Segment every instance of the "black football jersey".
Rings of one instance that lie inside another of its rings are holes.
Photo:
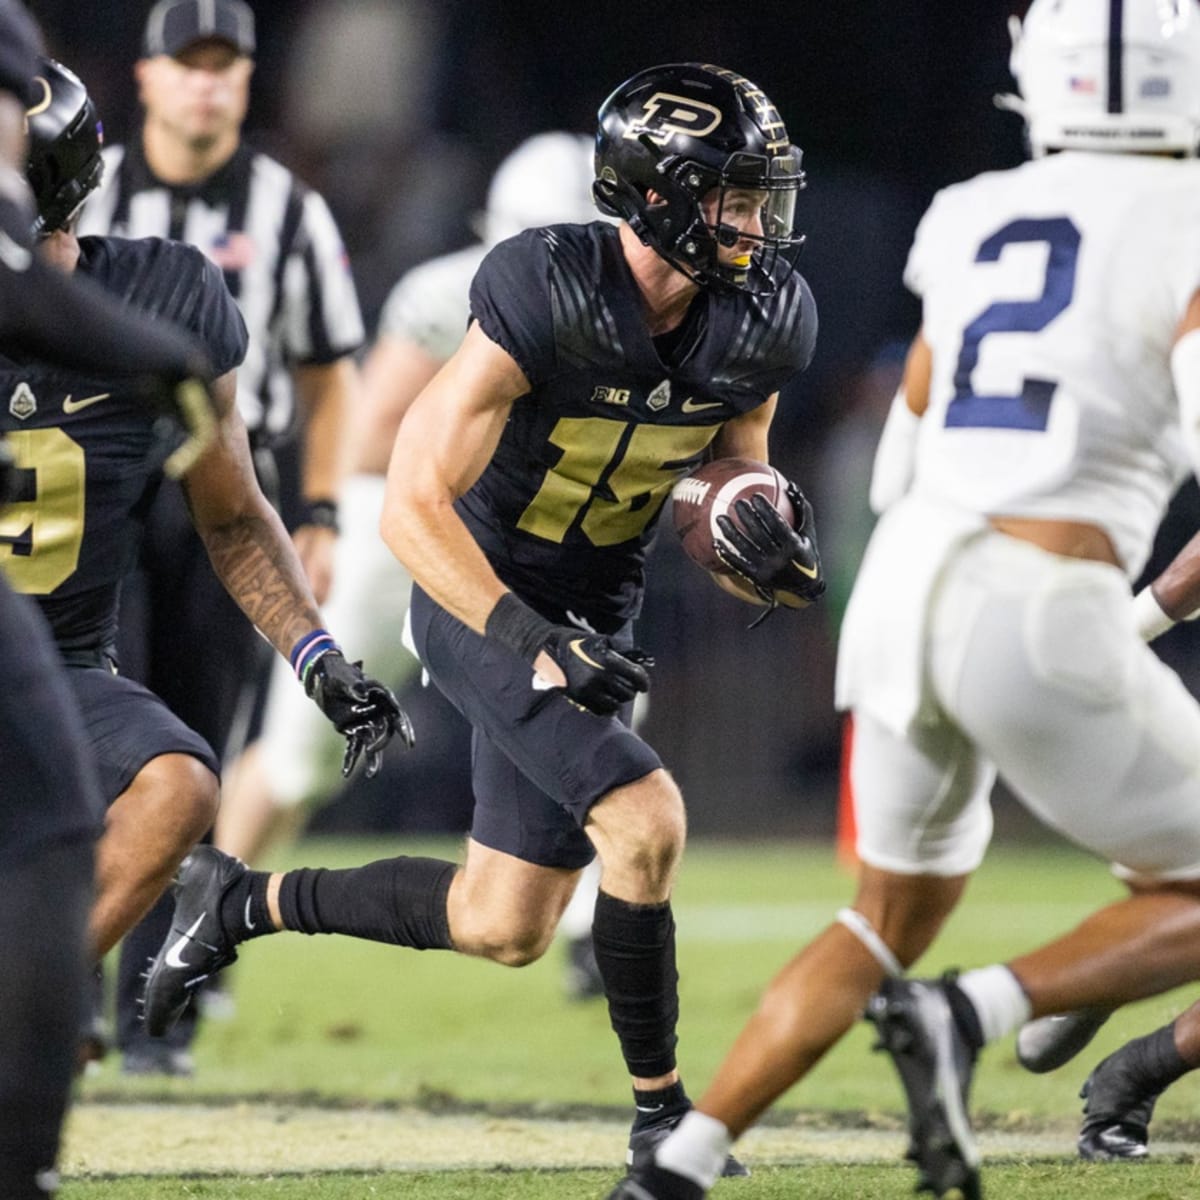
[[[14,589],[36,597],[62,649],[103,647],[115,637],[120,581],[136,562],[146,509],[160,482],[166,446],[144,401],[131,396],[129,379],[68,370],[40,360],[0,356],[0,423],[19,466],[17,499],[0,510],[0,566]],[[218,269],[192,246],[160,239],[82,238],[78,271],[154,322],[168,321],[193,333],[204,346],[218,375],[237,367],[246,352],[246,327]]]
[[[639,291],[626,263],[615,226],[600,223],[532,229],[496,246],[482,262],[471,287],[471,314],[485,334],[515,358],[531,384],[531,392],[515,402],[495,454],[479,480],[458,503],[458,510],[505,585],[548,614],[571,612],[607,633],[637,613],[643,588],[643,562],[656,519],[674,483],[699,463],[724,422],[759,406],[811,361],[816,331],[816,305],[802,276],[792,271],[770,297],[706,287],[694,300],[683,336],[668,351],[651,337],[641,311]]]

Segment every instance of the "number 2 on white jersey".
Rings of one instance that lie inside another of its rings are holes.
[[[1023,218],[1006,224],[983,242],[974,258],[976,263],[996,263],[1005,247],[1017,243],[1044,243],[1049,247],[1042,295],[1033,300],[997,301],[988,306],[966,326],[953,380],[955,391],[946,413],[945,424],[951,427],[987,427],[1042,431],[1047,427],[1050,403],[1058,381],[1024,377],[1019,395],[983,395],[975,393],[971,377],[977,365],[984,336],[1013,332],[1035,333],[1044,329],[1070,305],[1073,296],[1081,234],[1068,216],[1048,218]]]

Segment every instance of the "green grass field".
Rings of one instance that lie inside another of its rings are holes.
[[[569,1005],[562,998],[560,948],[525,970],[332,938],[285,935],[250,943],[231,977],[239,1009],[232,1022],[208,1022],[198,1046],[194,1081],[124,1080],[111,1059],[80,1088],[63,1158],[65,1200],[130,1200],[148,1197],[468,1197],[602,1197],[618,1176],[630,1104],[626,1080],[603,1004]],[[682,1001],[680,1061],[689,1090],[698,1095],[773,972],[850,897],[853,884],[824,846],[701,843],[690,847],[676,895]],[[1200,1198],[1200,1168],[1191,1162],[1200,1082],[1187,1077],[1163,1096],[1154,1127],[1157,1160],[1131,1167],[1087,1167],[1072,1156],[1080,1082],[1095,1061],[1130,1035],[1147,1031],[1187,1006],[1193,992],[1183,991],[1122,1010],[1077,1063],[1049,1076],[1031,1077],[1016,1065],[1010,1043],[989,1049],[976,1080],[974,1106],[988,1164],[985,1178],[989,1196]],[[743,1142],[755,1176],[720,1186],[716,1195],[756,1200],[771,1197],[890,1197],[910,1194],[915,1176],[902,1162],[900,1088],[863,1027],[858,1029]],[[921,971],[1001,960],[1064,929],[1121,890],[1102,866],[1066,849],[997,847]],[[449,844],[312,841],[286,857],[289,864],[347,865],[394,853],[455,853]]]

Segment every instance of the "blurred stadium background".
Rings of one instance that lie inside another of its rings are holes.
[[[247,139],[286,162],[328,198],[343,232],[370,331],[388,290],[406,268],[471,241],[491,170],[525,136],[551,127],[590,131],[599,101],[623,78],[656,61],[698,59],[732,66],[758,82],[776,102],[805,156],[809,185],[799,209],[808,240],[801,263],[819,303],[820,333],[813,367],[784,396],[772,441],[775,463],[802,483],[814,500],[832,590],[820,608],[801,616],[782,614],[746,634],[750,610],[719,593],[683,558],[668,531],[655,549],[641,641],[659,658],[647,735],[682,782],[695,834],[829,836],[835,821],[840,730],[831,702],[837,622],[871,522],[864,496],[875,439],[919,315],[900,278],[914,226],[935,189],[990,167],[1012,166],[1023,154],[1020,121],[994,107],[992,94],[1008,90],[1006,16],[1025,7],[1017,0],[857,0],[854,4],[759,0],[756,4],[533,0],[250,0],[258,18],[259,47]],[[470,806],[465,729],[439,697],[410,690],[405,699],[419,725],[420,746],[316,817],[321,832],[453,832],[465,827]],[[93,92],[111,141],[123,140],[137,127],[138,107],[131,73],[150,0],[31,0],[54,54],[78,71]],[[1193,489],[1175,511],[1163,545],[1177,544],[1197,520]],[[1187,629],[1162,638],[1164,651],[1185,674],[1194,671]],[[1029,828],[1014,806],[1000,799],[999,827],[1012,834]]]

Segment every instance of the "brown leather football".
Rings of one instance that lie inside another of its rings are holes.
[[[685,551],[692,560],[709,572],[721,575],[732,574],[715,554],[714,543],[723,538],[716,517],[726,513],[739,524],[733,505],[737,499],[749,499],[754,493],[760,493],[793,525],[796,516],[787,494],[787,481],[779,472],[767,464],[744,458],[721,458],[702,465],[675,485],[672,494],[674,524]]]

